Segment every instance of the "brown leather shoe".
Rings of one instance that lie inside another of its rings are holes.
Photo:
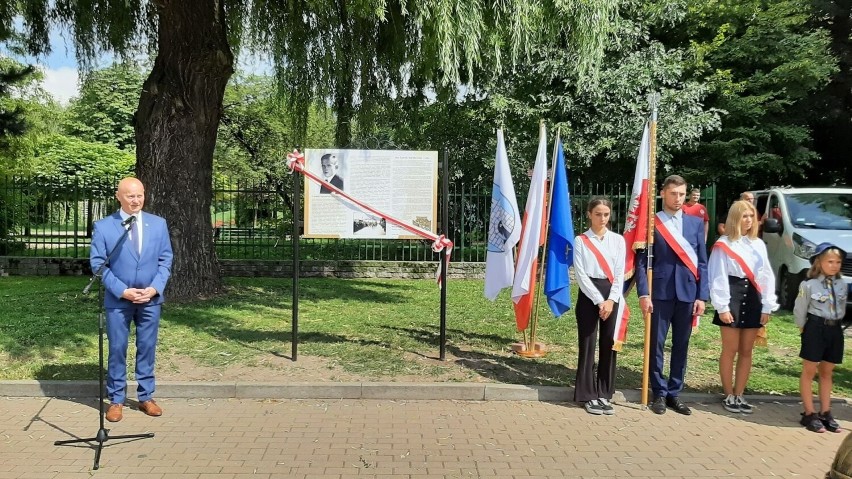
[[[162,415],[162,408],[157,405],[154,400],[147,400],[149,401],[139,402],[139,410],[143,412],[149,416],[157,417]]]
[[[106,420],[110,422],[117,422],[123,419],[123,404],[112,403],[109,406],[107,411],[105,415]]]

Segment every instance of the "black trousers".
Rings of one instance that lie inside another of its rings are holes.
[[[599,307],[587,296],[580,290],[575,311],[578,329],[579,350],[574,395],[574,400],[578,402],[584,402],[600,398],[612,399],[614,391],[615,368],[617,353],[612,351],[618,306],[617,302],[606,322],[599,317]],[[595,286],[606,299],[609,295],[611,284],[607,279],[591,279]],[[598,348],[598,358],[597,369],[595,372],[595,351],[596,341]]]

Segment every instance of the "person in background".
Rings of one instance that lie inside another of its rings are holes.
[[[757,213],[751,202],[741,200],[733,203],[728,212],[726,226],[727,235],[720,237],[714,245],[708,261],[711,302],[715,310],[713,324],[720,326],[722,345],[719,363],[720,378],[725,396],[722,406],[729,412],[751,414],[754,408],[743,397],[752,366],[752,354],[759,329],[767,324],[771,313],[778,309],[775,292],[775,278],[769,262],[765,244],[757,237]],[[734,382],[734,364],[736,359],[736,379]]]
[[[579,347],[574,396],[574,400],[583,404],[588,414],[614,414],[614,409],[611,402],[614,391],[615,367],[617,354],[613,349],[616,320],[620,305],[624,302],[622,291],[624,279],[626,248],[624,238],[608,229],[611,212],[611,201],[603,197],[593,197],[588,204],[587,215],[591,224],[590,229],[574,240],[574,273],[579,285],[579,295],[575,311],[577,323]],[[595,371],[595,347],[597,341],[598,345],[597,371]]]
[[[694,216],[702,219],[704,226],[704,231],[705,243],[708,236],[710,219],[706,207],[698,202],[702,191],[698,188],[694,188],[690,191],[690,195],[688,200],[682,207],[683,212],[688,215]]]
[[[844,337],[841,322],[845,314],[848,288],[840,272],[847,253],[830,243],[825,242],[818,245],[810,260],[812,265],[807,274],[808,279],[802,282],[794,306],[794,320],[801,332],[801,345],[802,371],[800,379],[800,392],[803,408],[800,423],[810,431],[821,433],[826,431],[841,432],[840,426],[830,412],[833,371],[836,364],[842,363],[844,348]],[[820,409],[818,415],[813,403],[812,381],[818,375]]]
[[[718,217],[717,232],[720,237],[726,234],[725,223],[728,215],[724,215],[719,215]],[[739,200],[746,201],[750,203],[756,207],[756,199],[754,193],[746,191],[740,194]],[[759,220],[759,224],[761,224],[763,220]]]

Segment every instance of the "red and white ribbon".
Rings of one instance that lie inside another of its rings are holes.
[[[330,191],[339,199],[343,200],[372,215],[383,218],[388,222],[417,236],[432,241],[432,250],[437,253],[445,250],[445,260],[448,267],[453,246],[453,242],[443,235],[438,235],[430,231],[402,221],[376,209],[350,196],[346,193],[305,168],[305,157],[301,152],[295,150],[287,155],[287,167],[292,172],[299,172]],[[440,283],[440,266],[436,275],[436,281]]]

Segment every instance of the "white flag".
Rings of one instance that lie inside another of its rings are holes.
[[[513,249],[520,238],[521,232],[521,222],[514,188],[509,166],[502,129],[497,130],[497,146],[490,218],[488,232],[488,241],[486,257],[485,280],[484,294],[487,299],[494,301],[501,290],[513,285],[514,273],[514,256]]]
[[[544,241],[546,187],[547,165],[547,151],[546,130],[543,122],[540,127],[540,142],[533,172],[523,220],[523,229],[512,293],[518,331],[525,330],[529,321],[536,284],[536,278],[539,250]]]

